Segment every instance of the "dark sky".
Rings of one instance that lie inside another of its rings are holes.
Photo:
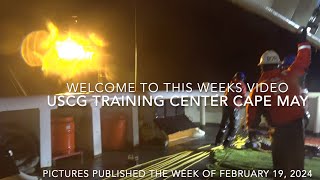
[[[258,79],[259,71],[256,66],[262,53],[270,48],[276,50],[282,58],[289,53],[296,53],[296,36],[264,19],[249,13],[225,1],[199,0],[137,0],[136,6],[137,14],[138,68],[138,81],[143,82],[220,82],[228,82],[236,71],[243,71],[247,73],[249,83]],[[61,85],[56,78],[44,77],[40,69],[28,67],[23,61],[19,54],[19,46],[24,36],[35,30],[44,29],[46,20],[51,20],[61,28],[67,28],[72,16],[77,15],[79,20],[78,28],[84,31],[92,31],[104,37],[111,44],[106,50],[111,54],[113,67],[118,81],[127,82],[134,81],[134,0],[54,0],[38,1],[2,0],[0,8],[0,56],[2,69],[0,80],[2,87],[0,91],[0,96],[8,96],[17,95],[10,80],[9,69],[11,69],[29,94],[45,94],[59,91]],[[314,72],[320,67],[318,62],[313,65],[310,73],[313,79],[319,79],[319,75]]]

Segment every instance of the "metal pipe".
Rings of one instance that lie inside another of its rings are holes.
[[[206,124],[206,109],[205,98],[207,97],[202,97],[200,101],[201,105],[200,106],[200,120],[201,126],[205,126]]]
[[[135,0],[134,9],[134,34],[135,48],[134,52],[135,56],[134,54],[135,60],[135,68],[134,70],[135,74],[134,78],[135,86],[135,91],[137,91],[138,76],[137,72],[138,74],[138,49],[137,45],[138,47],[137,40],[137,20],[136,16],[137,16],[136,10],[136,6],[137,2]]]
[[[229,0],[229,1],[238,6],[246,10],[263,17],[267,19],[281,27],[290,31],[294,33],[298,33],[299,29],[301,26],[298,24],[292,21],[286,17],[282,15],[270,7],[261,5],[259,1],[249,0],[240,0],[242,1],[236,0]],[[318,48],[320,48],[320,39],[316,36],[310,33],[308,33],[307,40],[314,46]]]

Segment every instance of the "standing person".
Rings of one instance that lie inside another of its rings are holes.
[[[220,124],[220,128],[216,137],[215,146],[222,144],[225,146],[230,146],[231,142],[234,140],[237,130],[237,124],[238,126],[240,120],[240,116],[239,111],[240,107],[235,105],[233,102],[234,97],[237,95],[241,95],[243,98],[238,98],[244,100],[245,95],[247,90],[245,85],[244,82],[245,78],[245,74],[242,72],[237,72],[232,79],[230,83],[230,84],[234,83],[232,87],[233,91],[230,91],[226,90],[225,95],[228,99],[227,102],[227,106],[223,106],[222,117],[221,123]],[[238,86],[235,85],[238,84]],[[226,136],[225,138],[223,137]]]
[[[300,89],[300,93],[305,99],[308,95],[308,91],[309,92],[306,85],[306,79],[307,73],[305,73],[299,80]],[[282,62],[282,64],[281,66],[283,70],[287,69],[291,66],[294,61],[296,57],[295,55],[291,54],[287,56],[286,56]],[[304,126],[306,129],[308,125],[310,120],[310,112],[309,114],[308,100],[305,107],[304,120]]]
[[[304,107],[296,105],[290,106],[277,106],[277,99],[280,95],[283,98],[288,96],[290,100],[295,96],[300,96],[300,88],[298,80],[304,75],[310,64],[311,54],[311,46],[306,41],[306,32],[305,28],[299,36],[299,40],[297,57],[289,68],[283,71],[280,69],[280,59],[277,53],[271,50],[265,52],[261,57],[260,62],[258,65],[261,69],[261,75],[257,89],[260,88],[262,82],[267,84],[270,86],[271,83],[286,83],[288,87],[287,91],[283,93],[279,92],[270,92],[270,88],[267,92],[256,91],[254,88],[251,92],[250,97],[254,102],[255,96],[262,96],[269,95],[271,100],[271,106],[265,106],[262,104],[258,104],[257,106],[247,105],[247,124],[249,132],[255,129],[258,125],[262,113],[266,118],[269,125],[274,128],[274,132],[272,134],[272,150],[273,168],[276,170],[283,170],[288,179],[290,176],[290,170],[304,170],[304,130],[303,125]],[[279,177],[275,177],[277,180]]]

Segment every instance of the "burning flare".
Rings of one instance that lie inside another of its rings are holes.
[[[69,38],[66,40],[61,42],[57,41],[56,44],[56,48],[58,55],[59,58],[67,60],[81,60],[92,59],[93,52],[86,52],[82,46],[78,44],[70,38]]]
[[[47,25],[47,31],[42,30],[32,32],[26,36],[22,43],[21,54],[24,60],[29,66],[36,67],[42,67],[42,71],[47,75],[57,75],[63,80],[67,80],[87,73],[96,72],[101,72],[106,74],[106,69],[103,63],[107,57],[102,51],[102,50],[106,43],[96,35],[92,33],[86,36],[84,36],[76,32],[68,32],[64,33],[59,31],[57,27],[53,23],[49,22]]]

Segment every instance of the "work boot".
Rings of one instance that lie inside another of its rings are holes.
[[[222,143],[220,142],[214,142],[216,143],[212,143],[211,146],[216,147],[222,145]]]
[[[231,147],[231,141],[229,141],[228,139],[224,141],[223,146],[226,147]]]

